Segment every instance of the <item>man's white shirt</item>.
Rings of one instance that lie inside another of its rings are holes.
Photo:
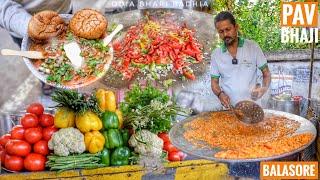
[[[211,56],[211,78],[219,78],[219,84],[223,91],[230,97],[231,103],[233,105],[242,100],[251,100],[251,92],[258,82],[258,78],[261,77],[261,70],[267,66],[267,61],[261,49],[258,44],[253,41],[241,38],[239,40],[236,58],[238,62],[237,64],[232,64],[232,60],[233,58],[227,49],[225,45],[221,47],[214,50]]]

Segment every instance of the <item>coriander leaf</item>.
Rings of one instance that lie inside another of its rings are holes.
[[[70,41],[74,40],[74,38],[73,34],[69,31],[67,34],[67,40]]]

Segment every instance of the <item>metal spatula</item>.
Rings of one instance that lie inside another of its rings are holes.
[[[264,112],[262,108],[257,104],[252,101],[241,101],[237,103],[232,111],[235,113],[239,120],[245,123],[250,124],[257,123],[263,120],[264,118]]]

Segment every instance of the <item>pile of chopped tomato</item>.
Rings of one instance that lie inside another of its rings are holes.
[[[177,75],[182,74],[187,78],[193,80],[195,79],[195,75],[189,65],[201,62],[203,58],[202,47],[195,38],[195,31],[188,28],[184,25],[181,26],[174,22],[170,22],[170,23],[159,20],[146,19],[146,20],[141,21],[136,25],[130,27],[124,37],[119,41],[114,41],[113,46],[115,53],[115,59],[113,63],[113,68],[122,74],[124,78],[130,80],[136,73],[141,72],[141,68],[152,64],[159,65],[170,65],[172,72]]]

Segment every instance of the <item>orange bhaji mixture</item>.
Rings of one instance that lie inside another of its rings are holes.
[[[313,138],[313,134],[303,134],[291,136],[300,126],[299,122],[280,116],[276,116],[268,117],[263,121],[259,123],[250,125],[241,122],[232,115],[225,112],[216,112],[208,115],[208,118],[198,118],[191,122],[185,124],[184,128],[186,129],[184,136],[185,138],[197,146],[199,141],[203,141],[213,147],[218,147],[225,150],[215,154],[215,157],[220,158],[234,159],[255,158],[267,157],[282,154],[296,149],[308,143]]]

